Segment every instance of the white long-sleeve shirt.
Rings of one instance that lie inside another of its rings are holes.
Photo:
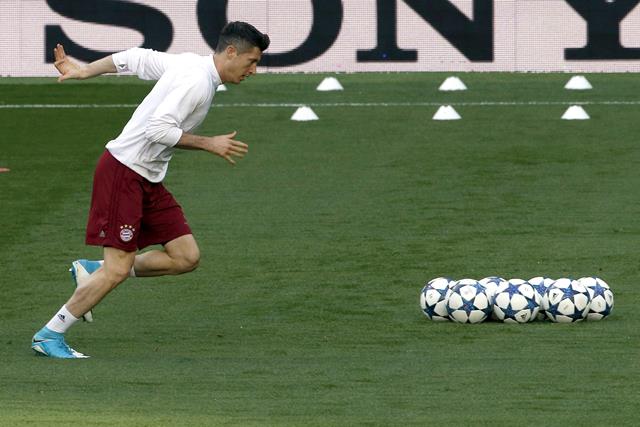
[[[143,80],[158,80],[154,87],[137,108],[119,136],[115,139],[107,143],[106,147],[116,159],[150,181],[159,182],[163,180],[177,143],[183,132],[189,132],[201,124],[209,109],[217,88],[222,83],[214,64],[212,55],[203,56],[187,53],[177,55],[164,53],[148,49],[134,48],[111,55],[118,72],[134,72]]]

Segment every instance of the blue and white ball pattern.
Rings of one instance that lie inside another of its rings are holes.
[[[610,315],[613,309],[614,297],[609,285],[599,277],[584,277],[578,280],[567,278],[553,279],[542,276],[534,277],[528,280],[512,279],[506,280],[497,276],[490,276],[477,281],[473,279],[465,279],[458,281],[445,277],[440,277],[430,280],[420,291],[420,305],[425,316],[434,321],[445,321],[452,320],[458,323],[481,323],[489,317],[508,323],[513,322],[522,323],[547,319],[559,323],[572,323],[584,320],[600,320]]]
[[[567,278],[562,278],[556,280],[552,285],[548,287],[542,302],[543,308],[547,316],[552,322],[565,323],[579,322],[585,319],[589,311],[590,303],[591,299],[589,290],[582,284],[579,281]]]
[[[549,286],[554,283],[554,279],[549,278],[541,276],[537,276],[528,280],[529,283],[534,289],[538,295],[541,303],[544,296]],[[540,309],[537,315],[537,320],[546,320],[546,315],[544,310]]]
[[[430,319],[436,321],[448,321],[449,317],[446,305],[451,291],[449,286],[451,279],[440,277],[431,280],[424,286],[420,294],[420,305],[424,314]]]
[[[519,279],[512,279],[499,285],[496,290],[493,307],[493,312],[496,319],[508,323],[526,323],[535,320],[540,308],[541,299],[532,286],[527,281]]]
[[[478,281],[471,279],[462,279],[455,284],[451,289],[447,303],[447,309],[450,319],[459,323],[480,323],[487,319],[491,311],[491,306],[489,298],[484,288]]]
[[[590,293],[591,300],[587,317],[588,320],[601,320],[610,315],[614,304],[614,296],[608,284],[603,280],[597,277],[583,277],[578,281],[585,286]]]
[[[491,277],[486,277],[478,281],[484,287],[486,292],[490,299],[491,304],[493,304],[495,293],[498,286],[507,281],[503,278],[495,276],[489,276]]]

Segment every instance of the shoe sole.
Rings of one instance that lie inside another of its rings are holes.
[[[32,347],[35,353],[36,358],[37,357],[46,357],[52,359],[82,359],[89,358],[91,357],[74,351],[74,356],[76,357],[55,357],[48,354],[38,347],[39,348]]]
[[[35,344],[31,347],[37,357],[45,357],[57,359],[79,359],[90,358],[90,356],[80,353],[72,349],[71,350],[74,357],[58,357],[52,356],[45,351],[41,346]]]
[[[32,349],[36,354],[36,355],[45,357],[48,356],[44,350],[39,346],[37,345],[35,345],[31,347]]]

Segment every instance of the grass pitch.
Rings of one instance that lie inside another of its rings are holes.
[[[444,74],[369,74],[339,75],[345,92],[316,93],[321,75],[264,75],[216,95],[216,104],[199,133],[216,134],[239,130],[237,138],[250,144],[250,154],[234,168],[206,153],[176,152],[165,184],[182,204],[203,252],[200,269],[185,276],[128,280],[95,309],[95,324],[77,324],[67,336],[73,347],[92,356],[91,360],[61,361],[35,357],[29,348],[31,336],[67,299],[73,287],[67,270],[73,259],[100,257],[100,250],[82,245],[94,165],[105,143],[120,132],[134,108],[18,108],[30,104],[137,104],[151,87],[128,77],[59,85],[52,79],[0,79],[0,166],[12,169],[0,175],[0,261],[2,301],[0,312],[0,425],[280,426],[409,425],[636,425],[640,385],[640,322],[637,317],[640,238],[638,118],[640,114],[636,75],[588,75],[595,89],[579,93],[563,90],[567,74],[460,74],[470,90],[460,93],[439,93]],[[418,292],[426,280],[443,275],[460,278],[600,275],[612,286],[616,300],[613,316],[603,321],[569,325],[543,323],[459,325],[428,322],[418,308]],[[289,121],[295,104],[310,104],[321,120],[303,123]],[[432,122],[438,104],[452,104],[463,117],[459,122]],[[584,105],[592,120],[576,122],[559,120],[565,109],[576,102]]]

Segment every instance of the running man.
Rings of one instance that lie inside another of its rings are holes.
[[[34,335],[31,346],[35,353],[55,358],[88,358],[67,345],[63,334],[82,317],[91,321],[91,311],[106,295],[129,277],[142,277],[180,274],[192,271],[199,265],[200,252],[180,206],[162,184],[175,149],[203,150],[221,157],[231,164],[248,153],[248,145],[235,139],[236,133],[214,136],[202,136],[191,133],[205,119],[218,85],[225,83],[238,83],[255,74],[257,65],[270,42],[269,37],[246,22],[230,22],[222,30],[214,55],[203,56],[187,53],[177,55],[136,48],[117,53],[83,66],[78,65],[67,57],[61,44],[54,49],[55,65],[60,74],[59,83],[72,78],[81,80],[108,73],[133,72],[141,79],[158,81],[137,109],[119,136],[108,144],[95,169],[92,198],[86,233],[86,244],[103,247],[104,261],[76,260],[71,270],[77,286],[72,296],[42,329]],[[163,249],[137,253],[141,249],[154,244],[163,244]]]

